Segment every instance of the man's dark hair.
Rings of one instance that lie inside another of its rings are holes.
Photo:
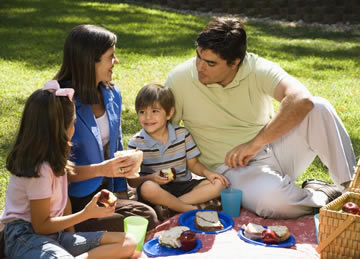
[[[201,48],[205,50],[210,50],[221,57],[222,59],[226,60],[228,65],[232,64],[237,58],[240,58],[240,64],[242,63],[246,53],[247,45],[247,39],[245,29],[243,25],[237,18],[227,17],[220,17],[215,19],[206,25],[202,32],[200,32],[196,41],[196,45]]]

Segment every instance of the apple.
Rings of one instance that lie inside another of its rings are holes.
[[[271,229],[266,229],[262,231],[261,239],[262,239],[264,243],[269,244],[276,244],[280,243],[280,237]]]
[[[106,207],[111,207],[115,205],[117,198],[113,193],[105,189],[102,189],[101,192],[100,196],[98,200],[98,201]]]
[[[186,250],[184,251],[189,251],[195,248],[196,244],[196,234],[191,230],[187,230],[183,232],[182,232],[180,236],[181,249]]]
[[[354,214],[358,214],[360,210],[358,205],[352,202],[347,202],[343,205],[342,209],[345,213],[346,212]]]
[[[163,177],[168,178],[166,179],[172,180],[176,179],[176,169],[174,168],[167,168],[169,169],[161,170],[160,172],[160,176]]]

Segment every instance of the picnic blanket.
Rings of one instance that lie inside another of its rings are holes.
[[[314,216],[310,215],[301,217],[296,219],[279,220],[271,219],[265,219],[243,208],[242,209],[239,217],[233,218],[234,222],[234,226],[231,230],[217,234],[197,234],[197,236],[202,242],[202,247],[196,253],[190,254],[186,254],[179,256],[170,256],[165,258],[191,258],[202,259],[239,258],[273,258],[280,259],[297,258],[301,259],[305,258],[309,259],[316,258],[321,258],[315,249],[317,245]],[[283,225],[287,226],[290,232],[296,238],[296,244],[289,248],[278,248],[257,246],[246,242],[239,238],[238,233],[242,225],[250,222],[262,225]],[[148,232],[146,236],[146,241],[160,235],[163,231],[175,226],[179,225],[178,220],[181,214],[178,214],[159,225],[154,229]],[[143,251],[141,258],[149,258]]]

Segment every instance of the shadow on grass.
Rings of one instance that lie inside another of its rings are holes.
[[[40,0],[36,1],[4,0],[0,3],[0,24],[2,24],[0,48],[0,58],[7,60],[20,60],[26,62],[28,66],[33,66],[40,68],[61,64],[63,45],[66,37],[71,28],[79,24],[90,23],[104,26],[118,35],[117,47],[121,49],[122,53],[138,53],[151,56],[176,56],[193,47],[196,34],[202,27],[203,19],[195,17],[190,17],[182,22],[178,19],[171,19],[171,13],[161,12],[153,12],[149,9],[142,8],[135,5],[120,4],[98,5],[83,1],[62,1]]]
[[[161,10],[155,7],[147,8],[140,4],[125,4],[120,1],[74,1],[66,0],[62,1],[42,0],[2,0],[0,4],[0,24],[2,24],[0,48],[0,58],[7,60],[22,60],[30,67],[42,68],[61,64],[63,44],[70,29],[78,24],[89,23],[97,24],[106,27],[118,35],[117,47],[125,54],[138,53],[151,56],[177,56],[194,47],[194,40],[209,18],[204,18],[187,15],[182,15],[183,19],[179,18],[180,14]],[[344,59],[353,59],[360,54],[360,46],[332,51],[322,50],[316,46],[283,46],[262,40],[265,35],[285,39],[308,39],[321,38],[337,42],[348,41],[358,41],[358,36],[344,33],[323,32],[319,29],[283,27],[279,25],[268,26],[264,24],[249,24],[249,47],[260,55],[270,55],[278,57],[284,56],[289,61],[297,59],[301,56],[315,56],[323,58]],[[341,69],[335,65],[333,69]]]

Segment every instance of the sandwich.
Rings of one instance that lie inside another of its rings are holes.
[[[248,223],[246,226],[243,226],[244,230],[244,235],[249,239],[253,240],[257,240],[261,239],[262,232],[266,229],[262,226],[257,224],[252,223]]]
[[[268,229],[272,229],[279,237],[280,238],[280,242],[287,240],[290,236],[290,233],[287,227],[285,226],[269,226]]]
[[[177,227],[170,228],[170,229],[163,232],[159,238],[159,244],[165,246],[169,248],[181,248],[181,246],[180,237],[183,232],[190,230],[188,227],[184,226],[175,226]]]
[[[243,225],[242,228],[244,231],[244,236],[252,240],[257,240],[264,239],[262,235],[265,229],[263,226],[257,224],[251,223],[246,224],[248,225]],[[280,242],[287,240],[290,236],[290,232],[286,226],[268,226],[267,229],[269,229],[275,232],[276,236],[279,238]]]
[[[128,172],[126,178],[136,178],[140,176],[139,171],[140,173],[141,166],[143,159],[143,151],[142,151],[139,149],[134,149],[136,150],[130,149],[128,150],[123,150],[115,152],[114,155],[116,157],[127,157],[132,160],[135,161],[136,165],[135,166],[132,170],[131,172]]]
[[[205,231],[216,231],[224,229],[224,227],[220,220],[216,211],[197,211],[195,215],[194,225],[200,230]]]

